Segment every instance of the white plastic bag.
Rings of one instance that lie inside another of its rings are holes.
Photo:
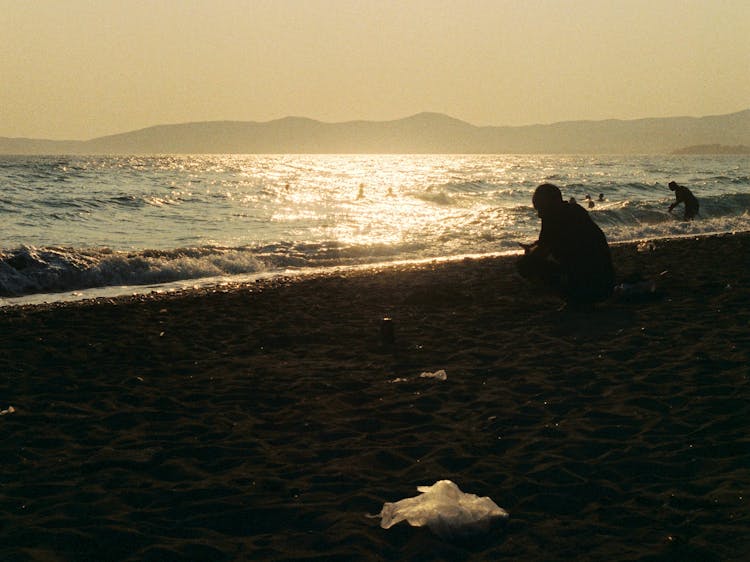
[[[441,480],[430,486],[421,486],[417,488],[421,495],[401,500],[394,503],[386,502],[380,513],[381,527],[387,529],[404,520],[415,527],[426,526],[437,535],[446,538],[486,531],[493,520],[508,517],[508,513],[488,497],[480,497],[462,492],[456,484],[449,480]]]

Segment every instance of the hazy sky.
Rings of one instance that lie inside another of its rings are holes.
[[[750,108],[750,0],[149,0],[0,0],[0,135],[81,140],[165,123],[213,120],[265,121],[291,115],[331,121],[396,119],[423,111],[442,112],[477,125],[520,125],[568,120],[722,114]]]

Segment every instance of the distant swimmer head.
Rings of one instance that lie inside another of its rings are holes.
[[[550,211],[562,206],[563,202],[562,195],[558,187],[552,184],[546,183],[538,186],[532,198],[532,202],[534,207],[540,216],[544,215]]]
[[[678,186],[678,185],[675,181],[671,181],[668,185],[670,190],[675,191]]]

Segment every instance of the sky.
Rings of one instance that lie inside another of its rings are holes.
[[[715,115],[750,109],[750,0],[0,0],[0,136],[81,140],[163,124],[218,120],[267,121],[288,116],[301,116],[328,122],[400,119],[423,111],[440,112],[476,125],[516,126],[560,121]]]

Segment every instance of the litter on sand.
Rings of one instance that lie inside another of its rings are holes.
[[[445,370],[441,369],[434,372],[422,372],[420,375],[421,378],[431,378],[443,381],[447,380],[447,374]]]
[[[486,531],[493,520],[508,518],[508,513],[488,497],[480,497],[476,495],[462,492],[456,484],[449,480],[441,480],[430,486],[420,486],[416,489],[422,494],[395,502],[386,502],[379,515],[381,519],[381,527],[387,529],[400,522],[405,520],[412,526],[418,527],[425,526],[437,535],[444,538],[468,535]]]

